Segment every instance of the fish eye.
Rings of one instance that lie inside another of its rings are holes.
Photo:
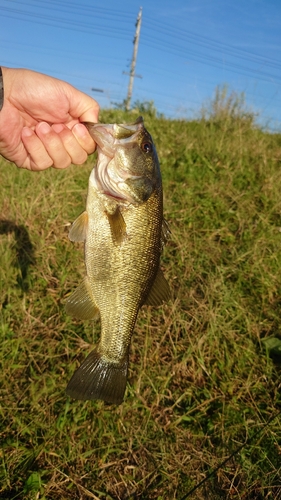
[[[149,142],[143,142],[141,146],[143,151],[146,153],[148,153],[152,152],[152,144]]]

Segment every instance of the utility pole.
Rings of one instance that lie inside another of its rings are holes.
[[[130,77],[126,102],[126,110],[129,111],[130,107],[131,100],[133,87],[134,78],[136,77],[143,78],[139,75],[135,74],[136,61],[137,57],[138,47],[139,42],[140,32],[142,17],[142,7],[140,7],[140,11],[139,11],[136,23],[136,30],[134,40],[133,42],[134,46],[133,54],[132,58],[130,71],[129,73],[125,72],[122,73],[127,74],[129,74]]]

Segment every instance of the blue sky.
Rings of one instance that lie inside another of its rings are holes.
[[[216,86],[227,84],[231,91],[244,92],[248,107],[259,114],[259,122],[273,130],[281,130],[281,0],[124,0],[120,1],[82,0],[49,0],[45,3],[41,0],[0,0],[1,29],[0,34],[1,57],[0,64],[13,67],[25,67],[46,73],[65,80],[95,98],[102,107],[112,107],[116,102],[121,103],[127,96],[129,77],[122,72],[128,72],[132,56],[136,18],[142,5],[142,21],[136,71],[143,78],[135,78],[132,101],[153,101],[158,111],[170,117],[191,118],[198,116],[201,108],[214,94]],[[93,87],[104,92],[91,91]]]

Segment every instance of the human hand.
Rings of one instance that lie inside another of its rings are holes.
[[[4,86],[4,104],[0,114],[0,154],[20,167],[32,170],[43,170],[51,166],[60,169],[67,168],[71,163],[82,164],[95,149],[95,143],[86,128],[81,122],[85,121],[98,122],[99,105],[91,97],[79,91],[67,83],[43,74],[24,69],[14,69],[2,67]]]

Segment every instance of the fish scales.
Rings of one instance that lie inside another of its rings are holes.
[[[107,217],[97,198],[94,204],[91,198],[89,210],[93,210],[93,217],[89,226],[90,237],[85,246],[85,252],[90,256],[86,262],[87,272],[96,304],[100,311],[102,331],[101,343],[104,352],[110,358],[126,355],[138,311],[154,279],[159,266],[161,221],[160,217],[162,201],[161,192],[155,192],[145,205],[121,211],[127,227],[127,236],[118,252],[112,238],[110,228],[108,224]],[[120,335],[125,332],[124,342],[120,344]]]
[[[99,313],[101,322],[101,339],[96,349],[92,351],[73,376],[67,387],[67,393],[77,399],[102,399],[108,402],[118,404],[122,402],[126,385],[130,342],[138,312],[145,301],[155,305],[169,299],[169,288],[159,267],[162,244],[163,207],[161,178],[157,156],[150,136],[144,128],[143,123],[140,119],[131,126],[121,125],[126,132],[114,131],[113,125],[89,125],[90,131],[98,144],[98,164],[90,175],[86,211],[74,224],[70,232],[70,239],[77,241],[85,238],[85,255],[86,277],[84,282],[69,299],[66,306],[67,312],[83,319],[89,319]],[[126,178],[123,190],[118,187],[118,197],[113,187],[118,171]],[[151,144],[150,157],[139,149]],[[142,163],[149,158],[148,175]],[[109,183],[107,177],[111,169],[112,179]],[[109,157],[105,160],[103,147]],[[118,198],[120,194],[125,195],[123,199]],[[109,195],[108,187],[113,190]],[[108,127],[111,135],[108,139]]]

